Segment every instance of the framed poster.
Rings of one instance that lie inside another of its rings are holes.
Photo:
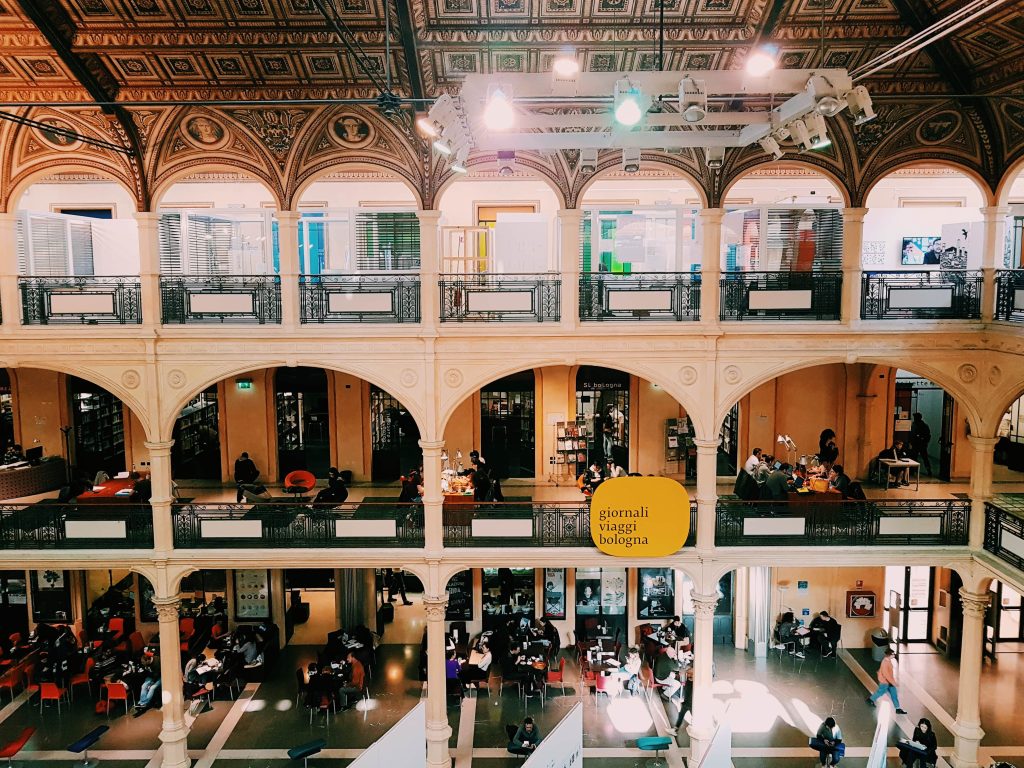
[[[534,617],[535,605],[534,569],[520,568],[484,568],[482,574],[483,591],[482,606],[485,621],[488,617],[500,618],[514,615]]]
[[[626,614],[626,568],[601,568],[601,594],[602,614],[609,615]]]
[[[598,616],[601,611],[601,568],[577,568],[576,573],[576,616]]]
[[[847,618],[874,618],[876,611],[876,597],[874,592],[861,590],[855,590],[846,592],[846,598]]]
[[[269,576],[269,571],[265,569],[243,569],[234,571],[235,597],[235,619],[260,619],[269,620],[271,615]]]
[[[671,568],[639,568],[638,575],[637,619],[667,619],[675,615],[675,571]]]
[[[71,598],[67,573],[62,570],[47,569],[30,571],[30,584],[32,599],[32,617],[34,622],[54,622],[63,623],[71,620]]]
[[[555,568],[546,568],[544,572],[544,606],[543,617],[550,619],[564,619],[566,615],[565,594],[565,569]]]
[[[473,617],[473,583],[472,570],[465,570],[457,573],[450,579],[447,586],[448,600],[445,615],[445,621],[471,621]]]

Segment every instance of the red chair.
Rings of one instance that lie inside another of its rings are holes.
[[[8,762],[7,765],[10,768],[13,764],[13,759],[24,746],[36,731],[35,726],[26,726],[14,740],[0,747],[0,759],[6,758]]]
[[[641,678],[644,684],[647,699],[650,700],[652,693],[656,691],[660,692],[665,686],[655,680],[652,667],[641,668]],[[644,676],[645,669],[647,674]]]
[[[36,693],[39,691],[39,686],[33,683],[32,681],[35,674],[36,664],[28,664],[23,671],[25,689],[28,693],[29,700]]]
[[[314,487],[316,483],[316,479],[313,474],[305,470],[295,470],[286,475],[284,482],[284,490],[288,493],[299,495],[303,495],[309,493]]]
[[[219,623],[213,625],[211,629],[211,638],[215,640],[221,637],[224,633],[224,629]]]
[[[610,695],[608,685],[610,679],[607,675],[599,674],[594,677],[595,687],[595,700],[598,693],[603,693],[610,698]]]
[[[0,692],[6,690],[9,692],[12,703],[15,696],[14,690],[16,685],[22,685],[22,675],[16,668],[9,673],[2,679],[0,679]]]
[[[112,704],[115,701],[123,701],[125,706],[125,714],[127,714],[130,707],[129,702],[129,692],[126,686],[119,682],[117,683],[105,683],[104,687],[105,696],[107,703],[106,713],[109,720]]]
[[[61,688],[54,683],[48,682],[44,682],[39,684],[40,714],[46,701],[56,701],[58,708],[58,715],[62,714],[60,704],[67,694],[65,689]]]
[[[562,693],[564,694],[564,679],[565,657],[560,657],[558,671],[556,672],[549,669],[546,674],[545,687],[554,683],[556,683],[560,685]]]
[[[84,684],[89,692],[90,698],[92,693],[91,688],[91,681],[90,674],[95,664],[94,658],[88,658],[85,664],[84,671],[71,677],[69,685],[71,700],[73,703],[75,688]]]
[[[20,645],[22,641],[22,635],[20,632],[16,632],[9,635],[9,640],[13,648]]]

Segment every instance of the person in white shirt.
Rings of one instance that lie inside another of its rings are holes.
[[[606,479],[621,477],[625,477],[627,474],[625,469],[619,465],[613,460],[609,459],[607,462]]]
[[[744,463],[743,468],[749,475],[754,476],[757,469],[761,463],[761,458],[762,448],[754,448],[750,456]]]
[[[488,646],[485,644],[481,644],[480,649],[481,657],[476,664],[464,663],[459,674],[459,677],[464,686],[477,682],[483,682],[488,680],[489,674],[489,667],[492,662],[492,656]]]

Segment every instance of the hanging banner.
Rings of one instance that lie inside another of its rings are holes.
[[[594,492],[590,507],[590,527],[592,540],[599,550],[610,555],[624,557],[663,557],[676,553],[683,545],[689,533],[690,521],[690,500],[684,487],[677,481],[662,477],[619,477],[601,482]]]
[[[523,768],[583,768],[583,714],[582,703],[577,703],[555,727],[549,734],[543,735],[540,743],[529,758],[523,764]]]
[[[394,768],[398,766],[405,768],[426,768],[426,745],[424,737],[426,724],[425,717],[425,702],[421,701],[397,723],[349,764],[349,768]],[[580,730],[582,734],[582,719]]]

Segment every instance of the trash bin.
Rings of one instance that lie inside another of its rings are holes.
[[[889,633],[883,628],[880,627],[873,630],[870,635],[872,643],[872,659],[879,662],[884,658],[885,652],[891,641]]]

